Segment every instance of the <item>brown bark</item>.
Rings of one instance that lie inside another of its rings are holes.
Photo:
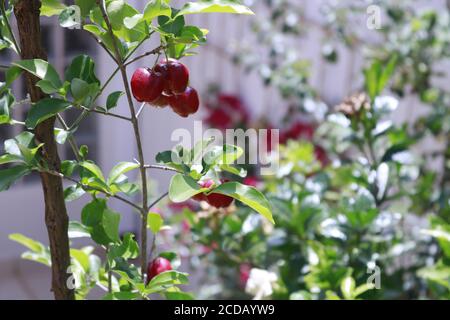
[[[44,196],[45,206],[45,221],[48,232],[52,266],[52,290],[56,300],[70,299],[74,299],[74,291],[69,289],[67,285],[67,281],[69,276],[68,269],[70,265],[70,258],[68,232],[68,217],[64,199],[63,186],[61,178],[45,173],[40,174]],[[18,0],[15,5],[14,10],[17,21],[19,33],[22,59],[30,59],[39,58],[47,61],[47,55],[41,44],[40,15],[40,10],[41,2],[38,0]],[[35,130],[36,139],[44,144],[42,151],[42,155],[49,168],[58,172],[60,171],[60,161],[54,136],[54,126],[55,118],[51,118],[38,125]],[[38,79],[30,74],[26,74],[26,84],[27,90],[33,102],[40,100],[46,96],[36,85]]]

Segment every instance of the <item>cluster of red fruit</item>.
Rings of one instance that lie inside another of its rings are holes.
[[[211,193],[208,195],[205,193],[201,193],[194,196],[193,199],[197,201],[205,201],[210,205],[217,208],[225,208],[230,206],[233,201],[233,198],[222,194],[216,193]],[[211,179],[199,182],[200,187],[202,188],[206,188],[211,189],[215,186],[215,182]],[[227,182],[227,180],[221,180],[221,184]]]
[[[140,102],[145,102],[156,107],[165,107],[169,104],[173,111],[182,117],[186,117],[197,112],[199,107],[199,98],[196,90],[188,86],[189,80],[189,70],[185,65],[174,59],[170,59],[159,62],[153,69],[145,68],[140,68],[135,71],[131,80],[131,86],[132,92],[136,100]]]

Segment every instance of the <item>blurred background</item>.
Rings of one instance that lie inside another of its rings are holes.
[[[441,131],[448,130],[448,100],[438,106],[432,95],[441,96],[448,83],[450,44],[450,23],[446,1],[345,1],[258,0],[245,2],[255,12],[255,16],[207,15],[188,17],[197,25],[210,30],[207,45],[199,49],[199,56],[188,57],[183,61],[189,66],[192,83],[202,95],[201,111],[192,118],[182,119],[168,109],[158,110],[147,108],[141,117],[146,159],[153,159],[158,151],[172,149],[171,133],[178,128],[193,129],[193,120],[204,120],[204,124],[217,128],[280,128],[282,142],[314,139],[314,154],[322,167],[330,165],[340,167],[342,163],[326,153],[329,148],[325,127],[317,133],[318,126],[326,120],[329,113],[348,96],[364,89],[364,69],[374,57],[386,62],[394,52],[400,55],[401,67],[388,91],[399,100],[387,118],[400,127],[404,123],[425,134],[410,148],[414,154],[411,158],[425,160],[424,168],[436,175],[434,182],[442,190],[448,183],[444,155],[448,146],[448,138],[441,138]],[[42,194],[38,177],[31,175],[0,195],[0,299],[50,299],[50,270],[46,267],[19,258],[24,248],[8,239],[9,233],[21,233],[47,244],[47,238],[44,225]],[[135,153],[132,130],[129,125],[113,118],[90,116],[77,133],[78,143],[89,145],[90,155],[107,173],[118,161],[133,161],[126,156]],[[77,54],[87,53],[97,61],[96,72],[102,82],[108,78],[112,63],[108,55],[98,49],[92,39],[82,32],[60,28],[57,19],[43,17],[43,40],[51,62],[61,72]],[[428,220],[424,214],[435,210],[425,203],[419,215],[413,215],[414,209],[408,207],[404,212],[412,216],[402,222],[402,226],[428,227]],[[117,202],[114,208],[123,213],[122,224],[123,231],[138,232],[138,218],[126,207]],[[167,188],[171,174],[151,171],[152,196],[156,197]],[[371,17],[366,10],[373,3],[381,8],[381,29],[370,29],[367,24]],[[241,260],[229,268],[236,278],[246,276],[251,267],[259,263],[248,258],[248,264]],[[203,293],[204,298],[216,297],[222,284],[214,279]],[[85,202],[81,199],[69,204],[70,217],[76,221]],[[184,268],[194,271],[204,265],[198,261],[188,261],[192,252],[185,254]],[[424,132],[433,125],[420,119],[440,118],[439,134]],[[10,137],[20,128],[0,127],[0,140]],[[136,67],[154,65],[154,56],[139,62],[129,69],[130,75]],[[274,193],[284,187],[272,181],[267,183],[268,192]],[[199,291],[203,270],[192,283],[194,293]],[[121,84],[118,76],[109,87],[110,91],[120,90]],[[235,297],[237,288],[243,284],[238,284],[220,297]],[[394,287],[399,291],[409,288],[406,279],[401,277],[401,284]],[[289,289],[290,296],[296,292],[303,298],[316,298],[303,292]],[[142,49],[142,53],[159,45],[156,39]],[[189,248],[189,244],[177,239],[181,253]],[[14,92],[24,92],[23,83],[16,81]],[[129,1],[141,10],[147,1]],[[394,235],[405,238],[405,229],[395,229]],[[307,262],[298,262],[296,269],[300,275]],[[210,277],[228,279],[220,270]],[[420,287],[412,297],[417,298],[427,290]],[[1,53],[0,62],[11,60],[7,53]],[[419,179],[425,171],[418,170],[411,180]],[[119,107],[115,112],[127,115],[127,108]],[[316,287],[307,285],[310,295],[314,295]],[[69,148],[61,150],[62,157],[70,154]],[[442,106],[447,111],[431,115]],[[206,251],[215,250],[212,240]],[[360,237],[356,247],[368,240]],[[383,294],[384,298],[405,296]],[[256,177],[248,183],[259,183],[260,179]],[[437,258],[422,263],[432,265]],[[245,213],[243,220],[248,221],[249,213]],[[418,247],[418,243],[410,242],[409,246]],[[212,258],[208,263],[221,264]],[[397,250],[410,250],[404,245]],[[66,114],[69,120],[77,115]],[[430,202],[437,202],[437,194]],[[260,265],[272,265],[266,261]],[[437,245],[430,250],[438,251]],[[24,115],[16,114],[18,120]],[[209,236],[198,234],[199,238]]]

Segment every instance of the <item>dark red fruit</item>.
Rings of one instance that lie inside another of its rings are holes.
[[[191,87],[187,87],[185,91],[181,94],[168,97],[171,108],[172,107],[173,111],[182,117],[186,117],[197,112],[199,107],[199,99],[197,91]]]
[[[212,193],[208,195],[204,193],[197,195],[193,197],[194,200],[201,201],[205,201],[212,206],[216,207],[217,208],[225,208],[229,206],[230,206],[233,201],[233,198],[222,194],[216,193]],[[215,182],[212,180],[205,180],[207,181],[200,182],[199,185],[203,188],[210,188],[214,186]],[[228,181],[222,180],[221,182],[223,183]]]
[[[233,201],[233,198],[225,195],[216,193],[213,193],[206,196],[206,200],[210,205],[215,207],[218,208],[225,208],[230,206]]]
[[[161,94],[163,90],[164,86],[164,80],[161,74],[145,68],[138,68],[134,73],[131,80],[131,86],[132,92],[136,100],[140,102],[149,102],[153,101],[158,98]]]
[[[213,180],[204,180],[206,181],[201,181],[199,182],[199,186],[202,188],[210,188],[215,184]],[[203,193],[201,193],[196,195],[191,199],[198,201],[207,201],[206,195]]]
[[[163,94],[162,94],[155,100],[150,102],[149,104],[156,107],[163,108],[169,105],[169,97]]]
[[[170,261],[162,257],[158,257],[148,264],[147,273],[147,284],[157,275],[163,272],[172,270],[172,267]]]
[[[173,59],[169,59],[161,62],[157,64],[154,68],[155,71],[161,73],[165,79],[164,92],[169,95],[175,94],[179,94],[183,93],[186,89],[188,85],[189,79],[189,70],[185,65],[178,61]]]

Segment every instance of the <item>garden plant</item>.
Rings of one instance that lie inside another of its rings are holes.
[[[86,299],[94,286],[104,290],[103,299],[149,299],[152,294],[159,294],[169,299],[190,299],[191,295],[182,291],[178,286],[188,282],[188,275],[178,271],[170,264],[177,254],[169,252],[158,253],[154,240],[164,223],[160,214],[152,211],[156,204],[167,196],[174,202],[181,202],[200,194],[217,202],[220,206],[235,199],[259,212],[273,223],[271,207],[263,194],[256,189],[231,180],[223,182],[220,178],[222,172],[234,172],[233,163],[244,152],[234,145],[214,145],[213,140],[201,141],[191,150],[179,146],[172,150],[159,153],[156,160],[161,164],[147,162],[142,144],[139,116],[144,112],[158,112],[158,108],[169,107],[182,118],[195,113],[199,107],[199,97],[189,80],[189,70],[180,60],[206,42],[207,30],[186,23],[185,17],[192,14],[214,13],[253,14],[250,9],[236,2],[223,0],[187,2],[179,8],[172,7],[169,0],[149,0],[142,13],[124,0],[75,0],[71,6],[56,0],[15,0],[1,3],[1,50],[14,50],[18,57],[2,68],[5,75],[1,88],[0,125],[22,126],[22,133],[3,142],[5,153],[0,158],[0,191],[5,191],[17,180],[33,172],[39,173],[44,193],[45,211],[45,223],[48,231],[49,247],[20,234],[11,234],[9,238],[29,248],[22,257],[50,266],[52,273],[52,290],[56,299]],[[87,145],[78,146],[75,135],[82,122],[94,113],[118,118],[128,122],[133,129],[138,158],[133,162],[134,155],[123,155],[128,161],[118,163],[106,177],[100,167],[90,159]],[[81,33],[94,38],[115,64],[109,79],[102,84],[97,78],[94,60],[82,52],[75,57],[61,76],[47,59],[41,41],[40,16],[57,17],[62,28],[76,28]],[[109,201],[113,198],[126,204],[141,218],[141,229],[138,235],[130,233],[118,234],[122,214],[109,207]],[[168,192],[153,200],[149,193],[149,170],[165,170],[174,173]],[[69,221],[65,202],[88,196],[90,200],[77,219]],[[23,76],[26,80],[27,100],[17,101],[11,88],[12,83]],[[74,159],[60,159],[57,144],[70,144]],[[88,237],[95,246],[71,248],[71,238]],[[109,93],[108,85],[116,75],[122,79],[123,90]],[[27,113],[25,122],[12,119],[12,108],[25,108]],[[78,118],[71,124],[64,118],[64,111],[69,109],[78,110]],[[114,113],[116,108],[129,108],[129,117],[124,117]],[[148,48],[149,39],[159,38],[160,45],[155,48]],[[139,181],[131,181],[126,173],[139,172]],[[134,63],[144,60],[148,68],[137,68]],[[100,105],[99,100],[103,95],[107,96],[106,105]],[[17,22],[17,31],[11,26],[13,16]],[[148,234],[151,230],[153,237],[149,247]],[[63,188],[63,181],[70,183],[67,188]],[[203,180],[214,182],[204,186]]]

